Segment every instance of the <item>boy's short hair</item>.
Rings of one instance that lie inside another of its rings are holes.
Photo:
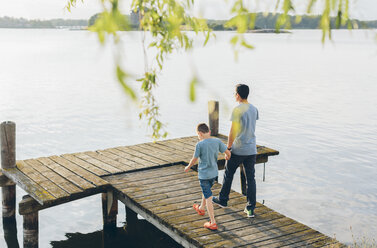
[[[249,94],[249,87],[247,85],[243,84],[237,84],[236,87],[236,94],[237,92],[242,99],[247,99]]]
[[[197,125],[197,130],[198,132],[207,133],[209,132],[209,126],[208,128],[207,124],[203,123],[201,123]]]

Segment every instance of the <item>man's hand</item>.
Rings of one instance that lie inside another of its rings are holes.
[[[188,172],[190,168],[189,164],[188,167],[187,165],[184,169],[184,172]]]

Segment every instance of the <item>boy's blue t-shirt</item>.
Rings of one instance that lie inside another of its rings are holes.
[[[242,103],[235,107],[230,120],[233,122],[237,130],[235,130],[237,133],[234,142],[232,146],[232,154],[241,155],[252,155],[257,154],[256,143],[255,128],[256,130],[256,122],[259,118],[259,114],[257,108],[251,104],[247,103]]]
[[[196,144],[195,150],[194,157],[199,158],[198,175],[199,179],[210,179],[214,178],[218,176],[218,168],[217,164],[218,156],[219,152],[224,153],[227,148],[225,144],[220,140],[216,138],[209,138],[201,141]]]

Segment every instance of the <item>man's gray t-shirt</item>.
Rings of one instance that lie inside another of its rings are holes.
[[[209,138],[201,141],[196,144],[195,150],[194,157],[199,158],[198,171],[198,175],[199,179],[210,179],[214,178],[218,176],[218,168],[217,161],[219,152],[224,153],[227,148],[225,144],[220,140],[216,138]]]
[[[237,134],[235,138],[234,142],[232,146],[232,153],[239,155],[252,155],[257,154],[256,143],[255,128],[256,130],[256,122],[259,118],[258,109],[251,104],[247,103],[242,103],[233,109],[232,115],[230,120],[233,122],[233,126],[234,130]]]

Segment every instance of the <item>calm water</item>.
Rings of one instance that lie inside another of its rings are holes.
[[[288,34],[248,34],[247,38],[256,46],[255,50],[241,53],[237,63],[228,43],[232,33],[226,32],[216,33],[217,38],[205,48],[200,48],[201,39],[194,51],[188,54],[182,52],[171,56],[160,76],[160,86],[156,91],[161,108],[162,118],[168,125],[169,138],[192,135],[196,124],[207,120],[207,100],[220,100],[220,131],[226,135],[228,131],[230,109],[236,105],[233,101],[233,87],[236,82],[247,82],[252,88],[251,101],[259,108],[260,118],[257,124],[257,143],[279,150],[281,155],[271,158],[267,165],[267,181],[262,183],[262,165],[257,165],[257,198],[273,209],[343,242],[352,242],[352,233],[357,237],[377,238],[377,97],[377,43],[373,41],[373,35],[365,31],[334,31],[334,43],[327,43],[324,47],[320,42],[320,32],[303,30]],[[11,120],[17,122],[17,159],[21,159],[141,143],[150,141],[145,124],[138,121],[137,105],[127,100],[113,75],[112,47],[101,48],[94,35],[83,31],[49,30],[14,30],[0,29],[0,121]],[[69,239],[89,240],[102,226],[100,196],[92,197],[49,209],[40,212],[40,247],[51,247],[50,242]],[[140,32],[123,34],[125,42],[126,65],[136,78],[144,69]],[[188,99],[188,82],[196,70],[201,81],[196,102],[191,104]],[[17,215],[19,241],[22,245],[22,217]],[[117,225],[121,227],[125,214],[121,206]],[[19,201],[24,192],[19,189],[17,197]],[[0,238],[0,247],[5,246],[4,238]],[[239,181],[233,187],[239,190]],[[83,235],[71,235],[78,232]]]

